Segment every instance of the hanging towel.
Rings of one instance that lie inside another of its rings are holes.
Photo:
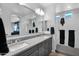
[[[65,30],[60,30],[60,44],[64,44],[65,38]]]
[[[69,41],[68,39],[68,45],[72,47],[74,47],[75,41],[75,31],[73,30],[69,30],[69,39],[68,37]]]

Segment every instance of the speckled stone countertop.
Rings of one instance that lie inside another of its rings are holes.
[[[51,37],[51,35],[41,35],[43,36],[34,37],[36,38],[31,38],[27,40],[25,40],[21,42],[16,44],[17,45],[9,46],[9,51],[10,49],[9,53],[8,53],[4,56],[12,56],[23,51],[28,49],[33,46],[40,43],[45,40]],[[24,35],[24,37],[25,37],[25,36]],[[10,38],[9,37],[9,39],[10,39]],[[13,50],[12,51],[12,49],[13,49]]]

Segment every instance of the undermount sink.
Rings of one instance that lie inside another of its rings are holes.
[[[21,49],[28,45],[28,44],[23,42],[23,43],[18,44],[14,45],[9,48],[10,51],[15,51],[19,49]]]

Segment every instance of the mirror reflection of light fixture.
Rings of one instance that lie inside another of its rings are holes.
[[[37,14],[41,16],[43,16],[45,14],[43,10],[39,8],[34,9],[36,10],[31,9],[31,8],[28,4],[24,3],[19,3],[19,5],[21,5],[25,6]]]
[[[44,11],[42,9],[38,8],[35,9],[36,14],[43,16],[44,15]]]

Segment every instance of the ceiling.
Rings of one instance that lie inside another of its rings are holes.
[[[56,4],[56,12],[60,12],[73,9],[78,8],[79,8],[79,4],[77,3],[58,3],[60,4]]]
[[[79,4],[77,3],[24,3],[24,5],[20,5],[19,3],[0,3],[0,8],[5,9],[3,10],[7,10],[15,14],[23,16],[25,15],[29,15],[28,14],[33,12],[33,10],[34,12],[36,8],[40,8],[44,10],[45,12],[48,8],[49,12],[51,7],[52,8],[54,7],[55,10],[56,8],[56,13],[61,12],[67,10],[74,9],[75,8],[79,8]],[[49,7],[50,7],[50,8],[49,9]],[[52,10],[52,11],[53,11],[54,10]]]
[[[68,10],[76,8],[79,8],[79,3],[26,3],[26,6],[30,7],[31,9],[35,10],[35,8],[42,8],[44,10],[48,9],[50,6],[51,8],[55,6],[56,8],[56,13]]]
[[[20,16],[24,16],[30,14],[28,13],[32,13],[32,11],[27,8],[25,8],[25,7],[20,5],[17,3],[0,3],[0,8],[5,11],[7,11]]]

